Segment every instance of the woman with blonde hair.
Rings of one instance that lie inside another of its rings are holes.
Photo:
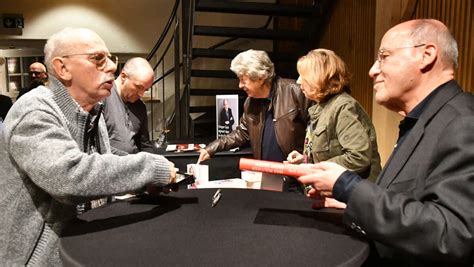
[[[306,97],[316,102],[308,111],[310,118],[307,126],[303,154],[293,150],[287,157],[288,162],[293,164],[306,163],[315,163],[323,161],[333,161],[357,173],[362,177],[375,181],[381,169],[379,156],[377,148],[375,129],[368,115],[360,104],[350,94],[350,75],[345,63],[333,51],[325,49],[314,49],[297,61],[297,69],[299,76],[297,81]],[[314,206],[345,208],[345,204],[330,198],[321,197]]]

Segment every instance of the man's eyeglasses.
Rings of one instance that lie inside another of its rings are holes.
[[[425,44],[418,44],[420,45],[415,45],[411,46],[401,47],[389,49],[382,49],[378,51],[376,60],[380,63],[378,64],[382,64],[388,56],[394,52],[394,51],[402,49],[415,48],[421,47],[427,45]]]
[[[34,77],[39,76],[43,73],[45,72],[34,71],[30,71],[29,74]]]
[[[61,57],[69,57],[86,55],[89,56],[89,59],[94,61],[96,65],[98,70],[103,70],[107,65],[107,59],[111,60],[114,64],[118,64],[118,57],[114,55],[103,53],[80,53],[76,54],[72,54],[63,56]]]

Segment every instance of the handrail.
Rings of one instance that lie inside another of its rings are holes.
[[[213,45],[208,48],[210,49],[215,49],[238,39],[240,38],[238,37],[232,37],[227,39]],[[192,21],[189,26],[188,39],[188,46],[186,49],[188,53],[188,57],[190,57],[191,51],[192,51],[190,46],[192,45],[190,40],[192,36]],[[169,49],[171,44],[172,44],[173,39],[170,39],[170,40],[165,49],[162,56],[157,62],[153,68],[155,70],[163,60],[164,57]],[[174,67],[173,67],[164,72],[162,76],[153,81],[153,85],[164,79],[164,78],[170,74],[174,72]],[[269,16],[265,24],[259,28],[263,29],[268,28],[269,25],[273,18],[273,16]],[[182,67],[184,62],[180,62],[180,67]],[[190,18],[194,18],[193,14]],[[162,39],[164,38],[159,38]]]
[[[162,55],[155,65],[153,66],[153,70],[156,70],[158,66],[159,66],[162,61],[164,61],[164,57],[165,57],[170,47],[174,40],[175,39],[171,38],[170,39],[165,49],[162,54]],[[174,29],[173,34],[175,33],[178,28],[178,24],[176,24]],[[153,84],[157,82],[158,80],[157,78],[157,80],[153,82]],[[158,79],[164,78],[164,74],[163,76]],[[172,68],[173,70],[175,69],[173,68]]]
[[[163,60],[168,51],[171,44],[176,38],[176,32],[179,26],[177,22],[177,11],[179,6],[180,0],[175,0],[175,2],[171,13],[166,25],[159,38],[150,52],[146,58],[149,62],[153,58],[158,50],[162,45],[165,39],[170,33],[171,25],[175,22],[177,23],[172,32],[173,36],[170,40],[165,49],[162,55],[159,60],[153,68],[155,72],[160,63],[165,61]],[[163,119],[162,123],[164,128],[160,137],[161,143],[165,143],[164,142],[166,138],[166,134],[168,127],[168,120],[166,119],[165,108],[165,98],[163,101],[163,106],[162,115]],[[154,138],[154,116],[153,101],[151,102],[151,135],[152,141]],[[163,83],[162,89],[164,98],[165,94],[165,84]],[[153,87],[151,89],[151,99],[153,100]],[[153,83],[153,85],[158,81],[156,79]],[[164,78],[166,75],[161,76]],[[164,62],[163,66],[164,69]]]
[[[146,59],[149,61],[154,55],[158,49],[161,45],[161,44],[168,33],[169,29],[171,26],[176,15],[180,0],[175,0],[175,4],[173,8],[173,10],[163,31],[161,35],[150,52],[147,56]]]

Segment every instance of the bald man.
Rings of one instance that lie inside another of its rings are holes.
[[[59,239],[65,226],[76,218],[76,205],[85,202],[105,197],[137,191],[148,185],[164,186],[176,180],[174,165],[162,156],[148,153],[141,153],[125,156],[118,156],[111,154],[107,132],[101,111],[102,107],[101,101],[110,95],[113,86],[117,60],[116,56],[111,55],[104,41],[92,30],[81,28],[67,28],[52,35],[45,45],[45,59],[50,75],[48,87],[40,86],[14,103],[5,121],[4,128],[0,134],[0,266],[62,266],[59,253]]]
[[[41,85],[45,85],[47,81],[48,77],[45,65],[39,62],[33,62],[29,67],[29,72],[30,80],[29,85],[25,87],[20,89],[17,99],[19,98],[26,93],[27,93],[33,89],[36,88]]]
[[[137,57],[127,61],[120,74],[116,79],[111,92],[111,96],[104,100],[104,114],[113,154],[120,155],[134,154],[142,151],[155,153],[154,147],[150,142],[148,130],[148,121],[146,107],[141,99],[146,91],[152,86],[154,74],[153,70],[147,60]]]
[[[390,29],[382,39],[377,59],[368,73],[374,80],[373,86],[376,102],[404,116],[399,128],[399,137],[393,152],[375,183],[363,179],[335,163],[323,162],[316,164],[314,174],[299,177],[300,182],[312,185],[309,195],[315,197],[321,193],[332,195],[338,200],[347,204],[343,220],[349,227],[374,241],[374,255],[380,256],[380,261],[372,266],[474,266],[474,95],[464,92],[454,79],[458,54],[457,43],[445,25],[439,21],[431,19],[406,21]]]

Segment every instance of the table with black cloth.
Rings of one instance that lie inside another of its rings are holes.
[[[222,189],[221,199],[215,207],[211,207],[211,199],[217,189],[195,189],[166,194],[155,197],[145,196],[112,203],[85,213],[67,227],[60,240],[60,254],[65,266],[91,265],[98,266],[288,266],[360,266],[369,254],[369,244],[341,224],[342,211],[331,209],[312,210],[310,199],[298,194],[246,189]]]

